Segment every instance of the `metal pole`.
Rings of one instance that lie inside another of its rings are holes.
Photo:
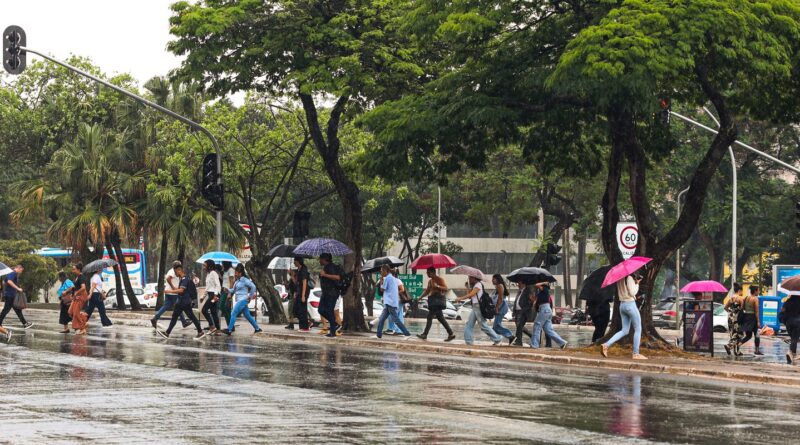
[[[29,52],[81,75],[101,84],[137,101],[142,104],[152,108],[186,124],[191,127],[204,133],[211,141],[217,156],[217,184],[222,186],[222,170],[221,151],[218,142],[211,132],[198,123],[186,117],[119,87],[99,78],[80,69],[35,50],[25,47],[20,47],[22,51]],[[216,250],[222,251],[222,210],[216,210]]]
[[[440,254],[441,252],[441,228],[442,224],[441,219],[441,187],[437,185],[438,193],[438,205],[437,228],[437,253]]]
[[[735,156],[732,147],[728,147],[731,160],[733,185],[732,198],[732,245],[730,266],[731,270],[731,283],[736,282],[737,276],[737,203],[738,176]],[[712,113],[705,107],[702,108],[716,124],[720,127],[720,123]]]
[[[676,251],[676,291],[674,303],[675,319],[675,329],[679,331],[679,325],[680,321],[679,316],[679,303],[680,275],[680,247]],[[690,188],[690,186],[678,193],[677,200],[677,207],[676,222],[680,217],[681,198]]]

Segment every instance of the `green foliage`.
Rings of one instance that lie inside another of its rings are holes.
[[[35,299],[38,295],[40,290],[44,289],[55,280],[58,269],[54,260],[50,258],[46,258],[33,253],[35,249],[33,245],[26,241],[16,241],[0,240],[0,261],[13,268],[18,264],[22,264],[24,268],[24,272],[20,275],[20,285],[26,293],[29,300]]]

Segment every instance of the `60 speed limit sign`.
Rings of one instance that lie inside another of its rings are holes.
[[[630,258],[634,253],[638,244],[639,236],[638,227],[636,223],[632,222],[622,222],[617,224],[616,232],[618,245],[624,259]]]

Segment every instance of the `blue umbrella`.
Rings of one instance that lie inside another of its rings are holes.
[[[323,253],[327,253],[333,256],[341,256],[351,254],[352,250],[348,246],[341,242],[336,240],[323,238],[317,238],[304,241],[294,249],[294,255],[308,255],[312,257],[316,257]]]
[[[235,255],[225,252],[213,251],[206,253],[196,260],[196,263],[202,264],[207,260],[212,259],[217,265],[225,261],[231,262],[233,265],[240,264],[238,259]]]

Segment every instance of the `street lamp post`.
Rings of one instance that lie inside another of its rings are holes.
[[[675,323],[675,329],[678,330],[679,328],[679,303],[678,299],[680,286],[680,247],[676,251],[676,289],[674,301]],[[691,188],[687,187],[678,194],[676,202],[677,208],[676,221],[680,218],[681,200],[682,196]]]
[[[437,254],[441,254],[441,229],[442,225],[441,218],[441,186],[437,186],[438,196],[438,204],[437,227]]]

